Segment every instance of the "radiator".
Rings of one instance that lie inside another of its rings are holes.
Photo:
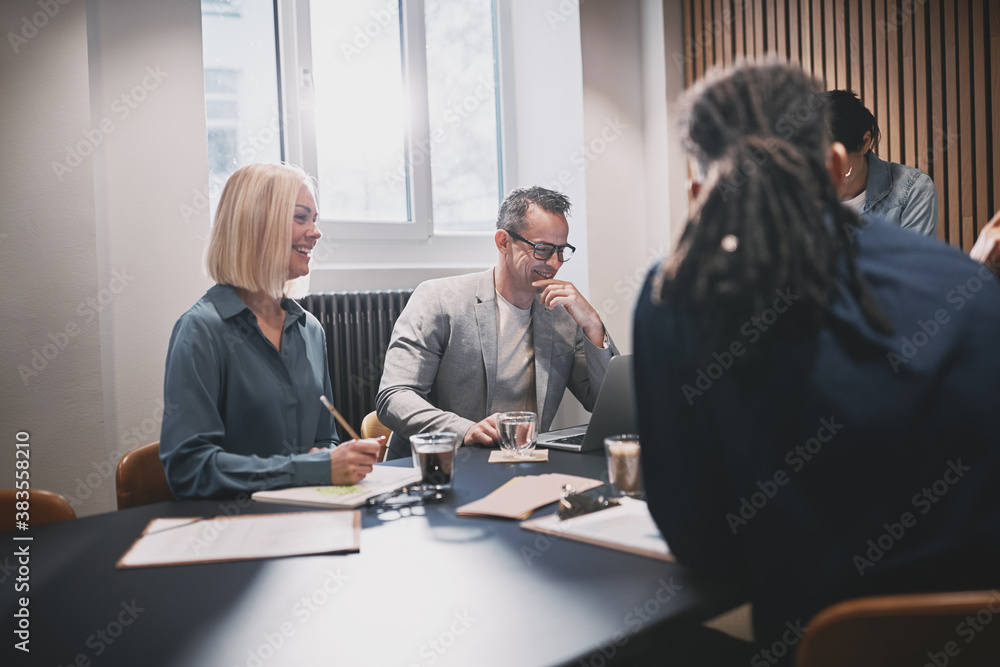
[[[316,316],[325,330],[334,405],[359,434],[361,423],[367,413],[375,410],[375,400],[383,368],[385,353],[389,345],[392,328],[413,290],[385,290],[374,291],[326,293],[310,294],[299,301],[302,307]],[[346,440],[350,437],[338,426],[342,438]]]

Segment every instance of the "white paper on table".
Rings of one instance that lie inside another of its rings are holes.
[[[526,529],[646,556],[663,560],[674,560],[668,546],[648,510],[647,504],[643,501],[623,496],[618,506],[563,520],[556,514],[520,523]]]
[[[120,568],[230,561],[360,551],[360,511],[303,512],[207,518],[177,518],[155,519],[150,522],[141,536],[118,562],[116,567]]]

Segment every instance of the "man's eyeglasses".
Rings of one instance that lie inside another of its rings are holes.
[[[555,252],[560,262],[567,262],[574,254],[576,248],[570,244],[558,245],[547,243],[534,243],[514,232],[506,231],[512,238],[530,245],[533,249],[533,257],[540,260],[548,260]]]

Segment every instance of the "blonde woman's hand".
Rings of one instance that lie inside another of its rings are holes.
[[[372,471],[373,467],[378,461],[378,457],[382,443],[385,439],[384,436],[378,438],[347,441],[330,450],[331,476],[331,484],[336,486],[355,484],[359,482]]]

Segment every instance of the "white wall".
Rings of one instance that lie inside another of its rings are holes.
[[[680,4],[661,0],[590,0],[580,5],[583,54],[585,138],[588,151],[585,155],[590,244],[591,299],[623,352],[632,351],[632,313],[648,267],[671,250],[687,213],[685,186],[686,162],[677,141],[676,99],[683,87],[683,79],[667,52],[682,51]]]
[[[62,4],[51,18],[40,13],[38,2],[20,1],[3,3],[3,32],[23,26],[23,16],[45,26],[15,53],[7,39],[0,49],[2,79],[0,105],[5,141],[0,180],[0,263],[3,267],[3,380],[0,384],[0,419],[8,442],[19,429],[31,433],[33,486],[58,491],[71,501],[79,515],[114,509],[114,467],[124,451],[159,438],[164,357],[173,321],[209,286],[200,265],[209,220],[206,206],[185,223],[179,205],[194,205],[207,180],[199,1],[174,2],[102,0]],[[17,366],[30,368],[35,352],[51,356],[45,368],[23,381]],[[54,160],[72,167],[59,178],[53,171]],[[13,486],[13,475],[0,486]]]
[[[21,0],[0,5],[1,32],[29,38],[25,43],[5,37],[0,47],[0,117],[3,129],[2,156],[0,160],[0,265],[4,281],[0,296],[0,437],[4,439],[1,487],[14,487],[14,441],[17,431],[29,432],[31,487],[71,492],[77,480],[91,474],[99,487],[102,479],[90,462],[105,465],[99,317],[87,301],[99,297],[98,264],[92,163],[89,157],[70,163],[76,166],[57,179],[51,163],[66,161],[67,146],[88,145],[82,133],[91,128],[88,76],[85,3],[63,5],[52,18],[41,12],[40,29],[30,22],[39,9],[35,2]],[[106,499],[86,503],[77,511],[108,507]],[[114,485],[103,482],[105,494]]]
[[[162,381],[167,344],[174,322],[211,284],[201,265],[209,227],[209,206],[199,207],[208,179],[201,34],[201,8],[198,0],[163,3],[156,0],[90,0],[88,11],[92,124],[108,117],[117,126],[94,155],[97,213],[98,285],[106,285],[117,275],[128,275],[128,285],[101,314],[101,361],[107,460],[116,462],[125,451],[158,439],[163,410]],[[182,204],[191,207],[182,215]]]

